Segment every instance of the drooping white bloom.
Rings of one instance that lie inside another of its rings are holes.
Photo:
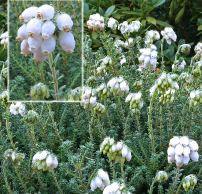
[[[97,30],[101,31],[104,27],[104,19],[99,13],[95,13],[97,14],[90,15],[89,20],[88,19],[87,24],[88,28],[93,30],[93,31]]]
[[[69,54],[73,53],[74,51],[75,46],[76,42],[75,42],[73,34],[70,32],[64,32],[64,31],[60,33],[59,40],[61,46],[64,51]]]
[[[22,41],[21,44],[21,54],[24,54],[26,56],[32,52],[29,50],[29,47],[28,40],[26,39]]]
[[[200,42],[198,43],[197,44],[194,49],[196,54],[198,53],[202,53],[202,43]]]
[[[45,40],[49,39],[53,34],[55,31],[56,26],[55,25],[52,21],[45,21],[47,22],[43,23],[42,28],[42,32],[41,30],[42,36],[41,37]]]
[[[7,48],[9,36],[8,35],[8,31],[4,32],[6,33],[1,34],[0,39],[2,39],[1,42],[1,44],[5,46]]]
[[[90,187],[91,185],[91,190],[94,191],[98,186],[102,191],[108,184],[109,186],[110,182],[109,178],[108,173],[103,170],[104,169],[99,169],[95,177],[91,182]]]
[[[30,7],[26,9],[25,9],[19,17],[20,21],[22,22],[25,21],[23,22],[28,22],[33,18],[31,17],[36,17],[37,15],[37,13],[38,7]]]
[[[54,7],[50,5],[42,5],[42,6],[38,8],[37,13],[37,18],[43,20],[49,20],[53,18],[54,16],[54,11],[55,13],[54,8]]]
[[[47,40],[44,40],[41,46],[42,53],[47,56],[55,50],[56,44],[56,40],[53,36]]]
[[[27,26],[27,24],[23,24],[18,30],[16,40],[19,41],[23,41],[24,39],[28,39]]]
[[[71,18],[68,14],[60,14],[62,15],[58,15],[56,19],[57,25],[59,29],[59,30],[67,32],[70,31],[73,25],[73,22]]]
[[[193,98],[191,99],[195,98],[196,94],[195,90],[194,92],[193,90],[190,94],[190,98]]]
[[[118,183],[119,182],[115,182],[110,185],[109,185],[104,189],[103,194],[131,194],[129,191],[128,192],[125,184],[123,180],[122,181]]]
[[[34,57],[35,63],[40,63],[44,61],[49,57],[47,56],[42,53],[42,51],[40,47],[35,53],[34,51]]]
[[[118,21],[111,17],[110,19],[109,17],[108,26],[108,27],[112,29],[112,30],[116,30],[116,29],[118,25]]]
[[[141,25],[140,21],[132,21],[128,27],[128,29],[131,33],[135,31],[138,32],[138,31],[142,24]]]
[[[122,152],[122,156],[125,157],[129,154],[128,153],[127,147],[124,146],[121,151]]]
[[[42,24],[42,20],[35,18],[34,18],[30,20],[27,25],[27,32],[29,37],[33,38],[41,33]]]
[[[94,96],[94,93],[92,89],[90,88],[84,88],[83,98],[83,102],[80,103],[82,107],[83,105],[84,109],[90,108],[91,109],[95,106],[96,102],[96,96]]]
[[[13,114],[15,115],[20,114],[22,117],[25,113],[25,105],[20,102],[15,103],[17,104],[12,103],[9,108],[12,115]]]
[[[178,137],[174,136],[170,141],[169,145],[170,145],[167,151],[168,155],[168,162],[171,163],[175,160],[176,162],[176,166],[178,167],[182,167],[183,165],[187,165],[190,160],[190,157],[193,161],[197,162],[199,158],[198,150],[198,146],[197,142],[193,140],[188,140],[190,139],[186,136]]]
[[[45,150],[46,151],[38,152],[36,153],[33,158],[32,161],[33,168],[39,170],[43,169],[43,171],[49,170],[50,173],[54,168],[56,168],[58,165],[58,161],[56,157],[56,156]]]
[[[175,42],[177,38],[176,34],[175,33],[171,27],[164,27],[166,28],[162,31],[161,32],[162,35],[168,44],[171,44],[171,40],[173,40]]]
[[[124,21],[124,22],[118,25],[118,28],[121,32],[123,34],[127,33],[129,30],[129,26],[127,21]]]
[[[36,52],[41,46],[43,42],[43,41],[40,35],[38,35],[33,38],[29,37],[28,39],[29,49],[32,53]]]
[[[152,41],[159,40],[160,39],[160,35],[158,31],[151,30],[146,32],[145,40],[145,44],[149,44],[154,42]]]

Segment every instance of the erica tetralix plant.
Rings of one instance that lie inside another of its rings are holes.
[[[43,5],[40,7],[30,7],[24,10],[19,17],[20,21],[25,23],[18,29],[16,40],[21,42],[21,54],[24,54],[26,56],[31,53],[34,53],[34,57],[35,61],[39,63],[47,59],[47,56],[55,50],[57,40],[59,40],[61,46],[64,51],[69,54],[73,53],[75,46],[76,42],[75,42],[73,34],[69,32],[72,28],[73,22],[71,18],[68,14],[64,13],[60,13],[59,10],[55,10],[52,5]],[[59,29],[59,34],[54,33]]]

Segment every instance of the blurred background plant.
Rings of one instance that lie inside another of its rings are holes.
[[[9,69],[10,75],[9,77],[10,81],[9,83],[10,97],[11,100],[36,100],[30,95],[30,91],[31,87],[40,82],[46,85],[49,89],[50,94],[49,97],[44,99],[51,101],[56,99],[54,87],[53,76],[50,70],[49,63],[45,62],[38,63],[34,63],[33,57],[28,55],[27,57],[21,55],[20,43],[16,41],[17,31],[22,24],[19,20],[19,15],[27,8],[31,6],[35,6],[39,7],[44,4],[53,4],[56,10],[58,9],[62,12],[68,13],[74,22],[71,32],[73,33],[76,44],[75,51],[71,54],[66,54],[59,44],[59,41],[57,41],[56,50],[52,53],[54,62],[58,61],[55,68],[56,70],[56,76],[58,84],[58,95],[61,101],[66,101],[65,97],[69,91],[78,87],[81,87],[82,83],[82,64],[81,60],[82,50],[82,26],[81,1],[68,1],[68,3],[65,1],[29,1],[25,3],[22,1],[11,1],[9,15],[10,13],[10,23],[9,21],[10,29],[10,37],[9,56],[10,62]],[[56,33],[59,34],[58,30]],[[49,61],[48,59],[45,61]]]

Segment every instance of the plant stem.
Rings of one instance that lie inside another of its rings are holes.
[[[185,178],[183,178],[177,189],[176,194],[178,194],[180,188],[183,183],[184,179]]]
[[[61,138],[58,132],[57,126],[54,120],[54,117],[52,112],[50,103],[47,103],[48,109],[49,107],[49,112],[52,120],[53,126],[54,124],[55,131],[61,143],[62,143],[63,140]]]
[[[141,132],[140,128],[139,119],[138,115],[135,115],[137,122],[139,134]]]
[[[10,131],[9,127],[10,129],[9,124],[9,106],[5,107],[7,108],[7,112],[6,121],[6,125],[7,133],[8,135],[13,148],[14,151],[15,149],[15,145],[14,145],[12,137],[10,133]]]
[[[7,190],[8,190],[10,194],[14,194],[13,193],[10,188],[7,178],[5,167],[6,166],[6,162],[4,160],[3,163],[3,165],[2,169],[3,167],[4,179],[6,184]]]
[[[185,104],[183,107],[183,109],[181,119],[181,124],[182,134],[184,137],[184,129],[183,120],[185,108]]]
[[[177,169],[175,181],[173,184],[172,191],[171,189],[171,194],[173,194],[175,186],[176,185],[179,174],[179,169],[181,168],[177,167]]]
[[[109,124],[111,130],[112,130],[111,121],[110,121],[107,109],[106,104],[106,100],[105,98],[104,103],[105,109],[107,117]]]
[[[164,56],[163,50],[164,38],[161,40],[161,49],[162,63],[162,72],[164,68],[164,58],[163,54]]]
[[[121,105],[120,95],[118,98],[118,102],[120,106],[120,110],[121,110],[124,123],[125,125],[125,117],[123,112],[122,103]]]
[[[60,194],[64,194],[63,193],[57,181],[57,179],[55,175],[54,171],[52,171],[53,176],[57,186],[60,193]]]
[[[91,144],[93,145],[93,138],[92,134],[91,127],[93,120],[93,116],[91,119],[91,123],[89,125],[89,131]],[[93,158],[93,148],[92,146],[91,158]]]
[[[170,113],[170,111],[167,104],[168,113],[169,117],[169,121],[170,129],[172,129],[172,123]]]
[[[116,179],[115,175],[115,171],[111,158],[109,158],[110,164],[112,168],[113,174],[113,179],[115,180]]]
[[[154,94],[150,102],[149,111],[148,116],[149,130],[149,135],[151,140],[152,148],[152,152],[154,155],[155,151],[154,142],[153,133],[151,119],[152,106],[153,104]]]
[[[51,68],[53,79],[55,91],[56,100],[59,101],[58,88],[58,84],[56,76],[56,72],[55,67],[51,66],[53,65],[53,57],[51,52],[49,55],[49,56],[50,70]]]
[[[82,129],[82,128],[80,124],[80,122],[77,111],[76,110],[75,103],[71,103],[73,104],[74,111],[77,118],[78,124],[81,131]]]
[[[33,125],[31,125],[31,136],[34,142],[34,143],[36,147],[36,139]]]
[[[125,123],[124,134],[124,142],[125,140],[126,135],[126,131],[127,123],[129,118],[129,114]]]
[[[27,194],[28,192],[23,180],[22,179],[20,173],[18,169],[19,168],[15,166],[15,169],[18,176],[23,187],[26,192]]]
[[[124,163],[121,162],[121,168],[122,178],[124,181],[125,183],[124,174],[124,170],[123,169]]]
[[[160,149],[162,149],[162,142],[163,140],[162,141],[163,137],[163,127],[162,114],[162,106],[160,106]]]
[[[156,180],[156,177],[155,177],[150,187],[150,189],[149,194],[152,194],[153,190],[153,186]]]
[[[194,109],[191,116],[191,123],[189,133],[189,137],[191,134],[191,133],[193,125],[194,116],[195,108]]]

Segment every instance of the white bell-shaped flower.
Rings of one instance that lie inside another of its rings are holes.
[[[180,141],[179,137],[175,136],[171,139],[170,138],[169,146],[171,146],[175,147]]]
[[[23,41],[24,39],[28,39],[27,28],[27,24],[23,24],[18,30],[16,40],[19,41]]]
[[[59,40],[61,46],[64,51],[69,54],[73,53],[74,51],[75,46],[76,42],[75,42],[73,34],[70,32],[64,32],[64,31],[60,33]]]
[[[183,153],[185,157],[189,156],[190,152],[190,149],[187,145],[185,148],[184,146]]]
[[[28,40],[26,39],[22,41],[21,44],[21,54],[24,54],[26,56],[32,52],[29,50],[29,47]]]
[[[184,156],[182,160],[184,165],[187,165],[189,163],[190,159],[190,157],[188,156]]]
[[[60,14],[62,15],[58,15],[56,19],[57,27],[58,25],[59,30],[67,32],[70,31],[73,25],[73,22],[71,18],[68,14]]]
[[[25,21],[23,22],[28,22],[33,18],[31,17],[36,17],[37,15],[37,13],[38,7],[30,7],[26,9],[25,9],[19,17],[20,21],[22,22]]]
[[[196,162],[199,160],[199,156],[198,152],[191,152],[190,156],[193,161]]]
[[[189,144],[189,138],[186,136],[182,136],[180,139],[180,144],[185,147]]]
[[[53,160],[50,154],[46,159],[46,163],[48,167],[53,163]]]
[[[191,151],[198,151],[199,146],[198,145],[196,141],[192,140],[191,140],[189,144]]]
[[[94,191],[97,187],[96,182],[95,184],[95,180],[92,180],[90,186],[92,191]]]
[[[35,63],[40,63],[44,61],[49,57],[45,55],[44,55],[41,50],[40,48],[34,53],[34,57]]]
[[[43,41],[40,35],[38,35],[33,38],[29,37],[28,40],[29,48],[32,53],[36,52],[41,46],[43,42]]]
[[[39,158],[38,156],[39,160],[41,160],[45,159],[48,153],[47,151],[43,151],[39,154]]]
[[[102,181],[100,177],[96,177],[95,179],[95,183],[97,187],[100,187],[102,185]]]
[[[44,40],[44,41],[41,46],[42,53],[47,56],[55,50],[56,44],[56,40],[53,36],[47,40]]]
[[[42,6],[38,8],[37,14],[37,18],[43,20],[49,20],[53,18],[54,16],[54,11],[55,13],[54,8],[54,7],[50,5],[42,5]]]
[[[175,153],[175,148],[170,146],[169,147],[167,151],[168,156],[170,157],[174,155]]]
[[[41,27],[42,29],[41,25],[42,27],[42,21],[36,18],[32,18],[34,19],[31,19],[27,25],[27,32],[29,37],[33,38],[41,33]]]
[[[183,152],[183,146],[179,144],[178,144],[175,149],[175,154],[177,155],[181,155]]]
[[[175,159],[175,155],[171,155],[173,156],[168,156],[168,163],[172,163]]]
[[[122,152],[122,156],[125,157],[129,154],[128,153],[127,147],[124,146],[121,151]]]
[[[41,37],[45,40],[49,39],[53,34],[55,31],[56,26],[55,25],[52,21],[45,21],[47,22],[43,23],[42,28],[42,32],[41,30],[42,36]]]

